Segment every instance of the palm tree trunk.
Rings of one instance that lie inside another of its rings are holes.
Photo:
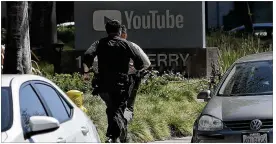
[[[49,63],[53,63],[54,60],[52,56],[53,54],[53,43],[57,43],[56,21],[55,2],[49,1],[39,2],[41,1],[36,1],[32,2],[32,11],[30,32],[31,40],[31,46],[34,47],[40,47],[43,49],[39,50],[39,54],[42,58],[42,59],[51,62]]]
[[[4,74],[29,74],[32,72],[31,67],[31,55],[30,48],[29,29],[28,8],[28,2],[24,1],[19,1],[15,2],[11,1],[7,1],[7,18],[8,22],[7,29],[7,45],[5,51],[5,61],[3,71]]]

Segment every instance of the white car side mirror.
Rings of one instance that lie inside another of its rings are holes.
[[[59,128],[60,124],[58,120],[52,117],[44,116],[34,116],[30,117],[30,122],[29,122],[30,124],[31,132],[40,132],[49,130],[53,130]]]

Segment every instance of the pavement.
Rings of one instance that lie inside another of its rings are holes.
[[[190,135],[189,137],[175,138],[173,138],[169,140],[160,141],[150,142],[151,143],[191,143],[191,138],[192,138]]]
[[[197,99],[197,103],[198,102],[204,103],[205,101],[202,99]]]

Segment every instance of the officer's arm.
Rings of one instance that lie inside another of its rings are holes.
[[[144,65],[142,57],[140,53],[133,45],[134,44],[132,44],[128,42],[126,42],[125,45],[129,55],[132,60],[133,60],[134,64],[134,68],[137,70],[142,70],[144,67]]]
[[[145,53],[137,44],[133,43],[132,43],[136,49],[140,52],[142,60],[143,60],[144,65],[144,69],[150,68],[148,67],[152,64],[151,63],[148,57]]]
[[[83,65],[84,71],[85,73],[89,72],[90,69],[93,64],[94,60],[94,59],[96,56],[96,50],[99,43],[99,41],[97,41],[93,43],[87,50],[84,54],[83,59]]]

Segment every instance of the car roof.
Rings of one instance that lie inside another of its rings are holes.
[[[273,23],[255,23],[254,25],[253,23],[253,28],[262,27],[266,28],[273,27]],[[237,27],[232,29],[232,30],[229,31],[232,32],[244,29],[246,27],[244,25]]]
[[[270,52],[266,52],[254,54],[248,55],[241,58],[236,61],[235,63],[239,63],[248,62],[260,61],[273,60],[273,53],[271,50]]]
[[[17,80],[23,82],[29,80],[40,80],[48,82],[49,80],[43,77],[37,75],[27,74],[2,74],[1,81],[1,86],[4,87],[9,87],[11,83],[12,80]]]
[[[256,23],[252,25],[254,26],[252,27],[273,27],[273,23]]]
[[[15,86],[14,90],[15,89],[18,90],[22,84],[28,81],[42,81],[51,85],[55,87],[55,89],[59,91],[63,96],[66,96],[67,94],[63,92],[63,90],[58,87],[55,83],[48,79],[41,76],[29,74],[2,74],[2,87],[8,87]],[[65,97],[70,103],[72,105],[76,108],[78,108],[77,107],[73,101],[68,97]],[[16,94],[12,96],[19,96],[18,94],[16,95]]]

